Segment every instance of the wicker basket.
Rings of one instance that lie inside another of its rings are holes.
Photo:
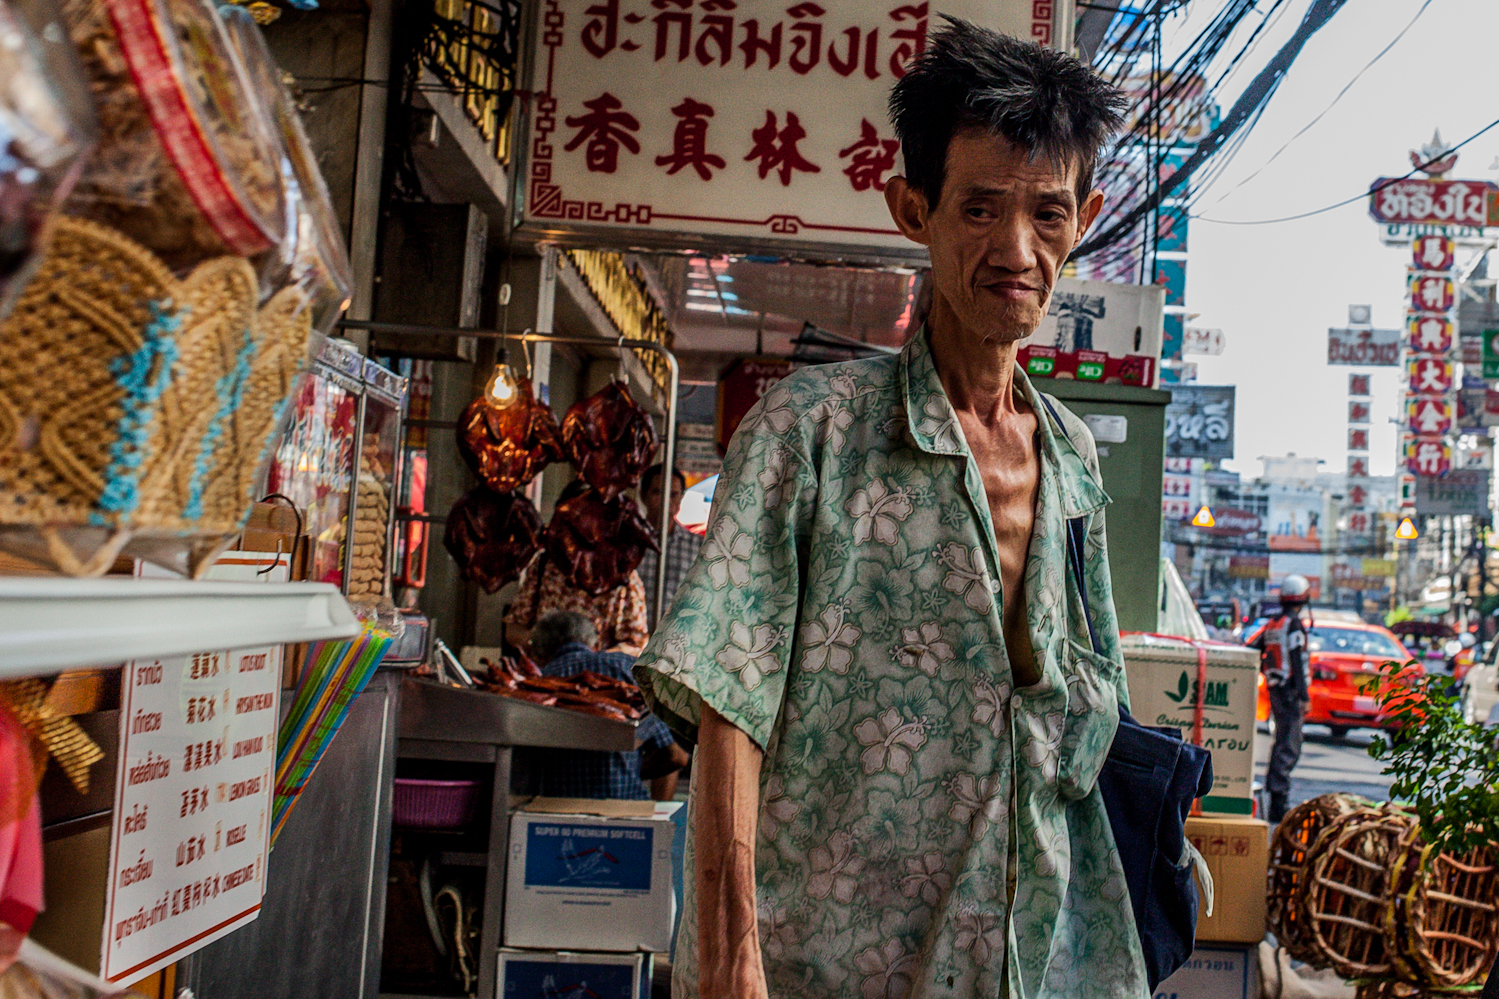
[[[1386,935],[1400,979],[1435,987],[1459,987],[1477,982],[1493,965],[1499,949],[1499,867],[1489,850],[1478,848],[1457,857],[1437,850],[1417,839],[1408,846],[1395,879],[1396,894],[1386,912]]]
[[[430,829],[448,829],[462,827],[472,820],[477,805],[479,784],[472,780],[438,780],[407,778],[396,778],[394,789],[392,818],[396,825],[409,828]]]
[[[1314,961],[1317,953],[1310,927],[1303,908],[1297,903],[1298,893],[1304,881],[1310,856],[1316,852],[1316,845],[1323,832],[1337,819],[1359,809],[1372,807],[1372,803],[1351,794],[1327,794],[1300,804],[1289,812],[1275,830],[1270,847],[1267,893],[1267,926],[1295,960],[1307,962]]]
[[[1300,905],[1317,954],[1312,963],[1331,967],[1346,979],[1389,976],[1395,968],[1385,931],[1387,906],[1398,861],[1417,835],[1415,818],[1387,805],[1378,809],[1360,809],[1332,820],[1315,843],[1305,881],[1299,887]]]
[[[206,260],[179,282],[151,252],[102,224],[61,217],[40,269],[0,329],[0,524],[8,547],[21,550],[75,576],[102,573],[132,534],[202,538],[236,533],[251,503],[253,479],[297,376],[305,367],[311,326],[303,292],[288,288],[257,309],[260,292],[254,268],[241,257]]]

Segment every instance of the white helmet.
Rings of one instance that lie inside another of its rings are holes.
[[[1308,598],[1310,590],[1310,584],[1306,577],[1299,574],[1292,574],[1287,576],[1281,584],[1280,593],[1280,599],[1282,603],[1305,602]]]

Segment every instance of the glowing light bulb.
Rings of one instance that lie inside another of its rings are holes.
[[[513,374],[509,366],[505,364],[498,364],[486,387],[486,395],[493,404],[500,408],[506,408],[515,402],[518,397],[518,387]]]
[[[1396,538],[1402,540],[1413,540],[1419,537],[1419,533],[1410,517],[1405,517],[1400,523],[1395,533]]]
[[[1190,523],[1195,527],[1204,528],[1210,528],[1215,526],[1215,519],[1210,509],[1204,505],[1199,510]]]

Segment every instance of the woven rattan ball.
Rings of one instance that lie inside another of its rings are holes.
[[[1386,909],[1391,897],[1397,862],[1417,833],[1415,817],[1386,805],[1377,809],[1360,809],[1332,820],[1315,842],[1305,882],[1298,887],[1298,898],[1316,953],[1309,963],[1332,968],[1345,978],[1384,976],[1395,970],[1385,935]]]
[[[1396,895],[1386,915],[1386,936],[1399,976],[1410,982],[1438,987],[1458,987],[1476,982],[1492,967],[1499,948],[1499,865],[1490,849],[1478,848],[1457,856],[1440,851],[1418,839],[1411,842],[1397,865]]]
[[[1282,946],[1297,960],[1310,962],[1316,955],[1310,927],[1304,919],[1303,911],[1296,903],[1298,889],[1305,878],[1308,859],[1318,838],[1333,821],[1358,809],[1372,806],[1365,800],[1348,794],[1326,794],[1302,803],[1286,814],[1273,835],[1270,848],[1267,891],[1267,925]]]

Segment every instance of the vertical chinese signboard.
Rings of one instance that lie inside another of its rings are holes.
[[[924,251],[900,237],[888,215],[882,193],[888,176],[899,172],[898,145],[885,112],[888,94],[940,22],[929,2],[850,0],[771,4],[762,0],[542,0],[532,64],[534,100],[519,135],[518,162],[526,180],[516,219],[526,234],[551,237],[584,235],[598,242],[670,247],[710,238],[723,249],[752,247],[789,256],[812,249],[881,258],[918,258]],[[1070,48],[1074,0],[953,0],[940,11],[1065,50]]]
[[[1451,450],[1448,438],[1453,431],[1457,412],[1455,364],[1459,359],[1452,334],[1456,292],[1452,272],[1455,256],[1454,241],[1446,235],[1421,235],[1413,239],[1406,321],[1406,371],[1407,377],[1403,445],[1405,464],[1410,472],[1422,477],[1442,477],[1451,470]]]

